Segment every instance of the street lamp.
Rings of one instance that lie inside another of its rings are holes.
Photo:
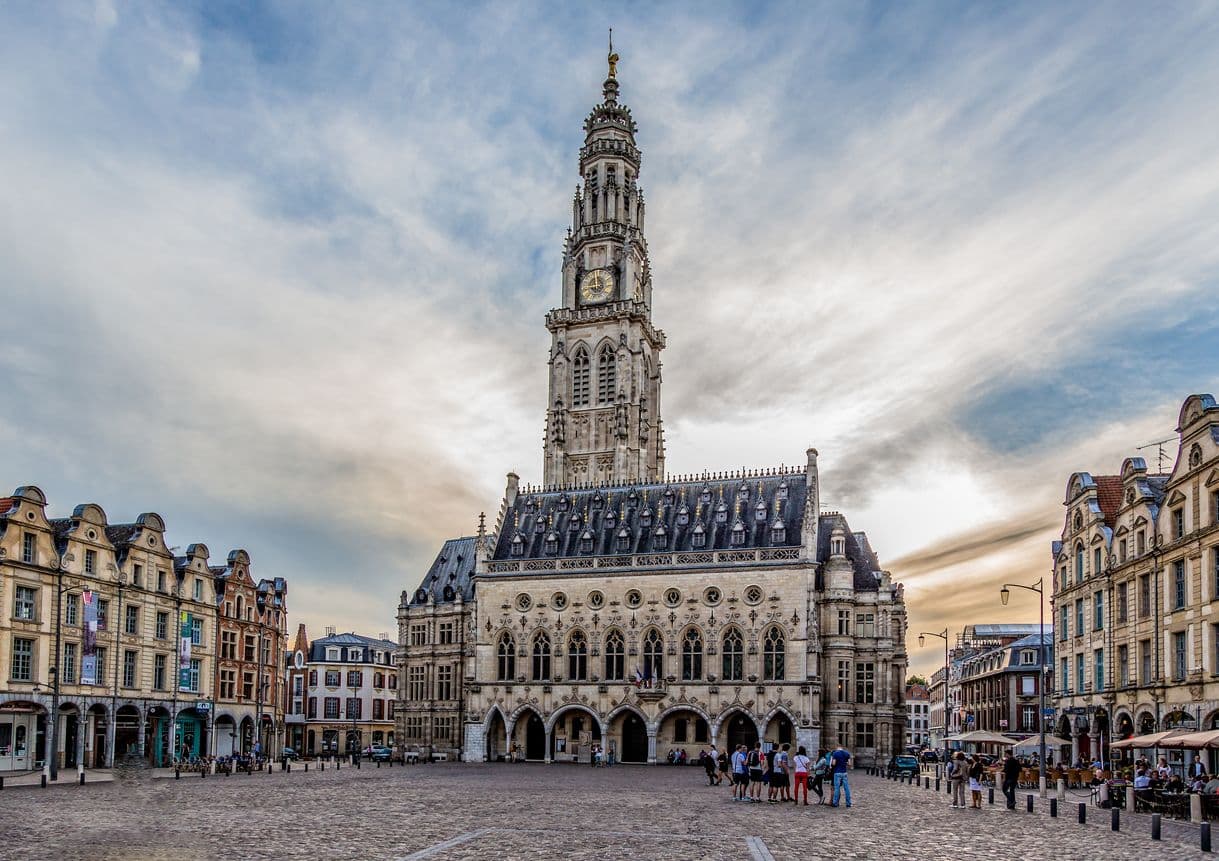
[[[1042,577],[1032,585],[1028,586],[1019,584],[1003,584],[1000,593],[1001,603],[1006,607],[1010,598],[1010,587],[1019,588],[1039,594],[1039,646],[1038,653],[1039,681],[1038,685],[1039,703],[1038,725],[1039,729],[1039,757],[1038,768],[1040,793],[1044,798],[1046,790],[1045,690],[1046,665],[1045,656],[1044,586]]]
[[[942,633],[920,632],[918,640],[920,648],[924,646],[926,636],[932,636],[942,639],[944,643],[945,660],[944,665],[944,707],[943,711],[945,768],[948,761],[949,754],[948,741],[948,716],[949,708],[948,701],[949,679],[949,634],[947,626]]]
[[[65,593],[81,586],[80,582],[74,581],[64,585],[64,567],[60,564],[56,570],[56,610],[55,633],[55,651],[54,662],[49,669],[52,679],[52,703],[47,746],[49,753],[46,763],[50,781],[57,781],[58,777],[59,711],[59,703],[61,692],[61,681],[60,664],[62,660],[62,624],[63,618],[62,597]],[[86,584],[82,592],[88,595],[91,591]]]

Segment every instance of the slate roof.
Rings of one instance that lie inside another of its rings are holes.
[[[316,639],[310,644],[309,653],[309,662],[326,662],[325,647],[330,646],[339,646],[344,647],[341,660],[347,662],[346,647],[362,647],[363,663],[373,663],[370,651],[380,650],[391,654],[398,648],[398,644],[392,641],[369,637],[352,633],[343,633]]]
[[[632,554],[637,553],[800,546],[801,526],[808,494],[804,471],[745,477],[688,480],[615,487],[599,487],[519,493],[512,506],[506,510],[492,559],[498,560]],[[780,524],[784,527],[782,540],[775,541],[771,529]],[[744,533],[742,543],[731,543],[733,529]],[[694,536],[701,527],[706,543],[697,547]],[[514,554],[511,548],[519,535],[523,551]]]
[[[875,572],[880,572],[880,564],[867,539],[864,532],[852,532],[844,516],[838,513],[826,513],[819,516],[818,535],[817,562],[823,562],[829,558],[833,530],[838,527],[844,531],[846,556],[852,564],[854,571],[853,587],[857,591],[877,591],[880,580]]]
[[[472,600],[474,593],[473,575],[475,566],[475,554],[476,536],[447,539],[410,600],[411,605],[426,604],[429,594],[436,603],[451,603],[460,592],[464,601]]]

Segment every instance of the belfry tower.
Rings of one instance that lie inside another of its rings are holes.
[[[664,334],[651,323],[652,281],[644,229],[645,206],[638,180],[642,155],[635,141],[636,125],[627,106],[618,103],[617,61],[611,40],[602,100],[584,122],[585,140],[578,157],[581,178],[572,203],[572,223],[563,246],[562,305],[547,314],[546,325],[552,336],[548,409],[544,453],[544,482],[548,485],[644,482],[658,479],[664,472],[664,440],[660,416],[661,352],[665,344]]]

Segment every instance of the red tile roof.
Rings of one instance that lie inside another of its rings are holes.
[[[1119,475],[1108,475],[1106,476],[1093,476],[1097,487],[1098,503],[1104,517],[1105,523],[1110,526],[1114,525],[1116,513],[1122,503],[1122,481]]]
[[[6,514],[13,508],[16,501],[16,497],[4,497],[0,499],[0,515]]]

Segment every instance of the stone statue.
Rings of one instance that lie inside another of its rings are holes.
[[[564,444],[566,440],[565,427],[565,413],[562,400],[557,398],[552,418],[552,441],[558,444]]]

